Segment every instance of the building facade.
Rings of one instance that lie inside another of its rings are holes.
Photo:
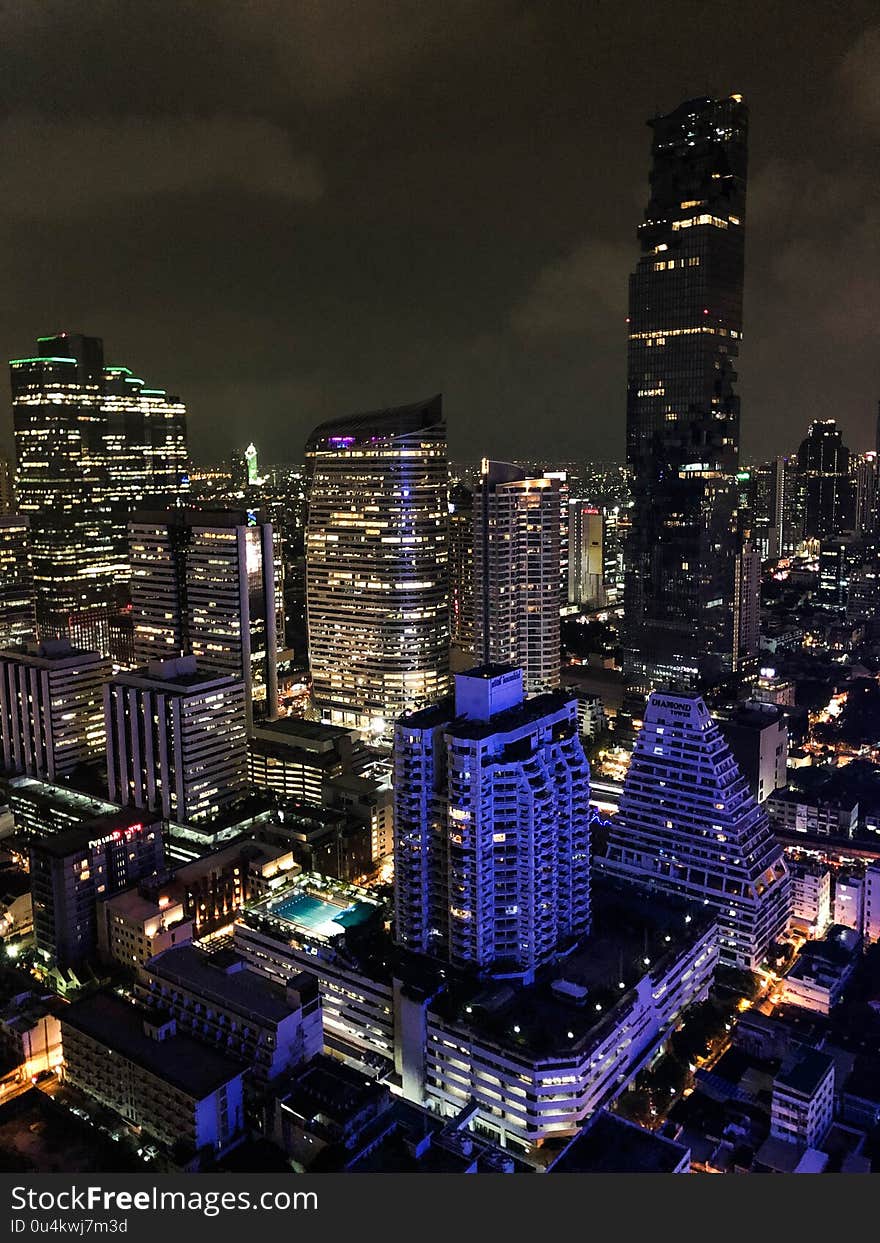
[[[678,893],[717,912],[721,961],[755,970],[788,926],[791,913],[790,879],[783,851],[773,835],[764,809],[756,803],[721,731],[699,696],[655,692],[651,695],[624,784],[618,814],[610,830],[605,855],[596,862],[605,873],[660,891]]]
[[[632,530],[627,549],[625,670],[631,683],[645,692],[657,686],[686,687],[731,670],[734,660],[735,566],[737,551],[735,475],[738,467],[740,408],[735,390],[736,362],[741,338],[747,150],[747,109],[740,96],[688,100],[670,114],[653,118],[651,197],[638,233],[642,253],[629,285],[627,419],[627,458],[633,478]]]
[[[566,944],[590,929],[590,853],[589,768],[578,727],[576,702],[560,691],[525,700],[522,670],[501,666],[483,666],[456,676],[455,702],[415,713],[398,722],[395,738],[395,921],[397,941],[406,948],[479,969],[529,976]]]
[[[450,643],[465,658],[474,656],[474,499],[472,491],[461,483],[449,489],[449,609]]]
[[[0,649],[33,642],[36,636],[34,591],[29,552],[29,519],[25,516],[0,514]]]
[[[798,451],[798,471],[803,494],[804,538],[823,540],[836,538],[844,531],[853,531],[855,524],[856,490],[850,471],[850,455],[835,420],[813,420],[807,435]]]
[[[77,766],[99,755],[104,749],[103,688],[111,672],[111,664],[97,653],[74,650],[68,640],[48,640],[41,645],[0,650],[0,734],[3,767],[8,772],[45,778],[51,782],[70,775]]]
[[[137,512],[129,525],[132,606],[134,621],[134,658],[140,664],[193,653],[201,670],[244,680],[249,729],[256,719],[274,719],[278,714],[278,654],[284,647],[283,561],[273,525],[262,520],[258,511],[187,510]]]
[[[605,559],[604,518],[600,509],[581,499],[569,499],[568,507],[568,602],[599,608],[606,603],[604,580]]]
[[[245,722],[245,690],[242,680],[199,671],[193,656],[155,662],[144,669],[115,677],[104,689],[104,699],[109,795],[117,803],[158,810],[165,818],[184,823],[206,819],[242,797],[247,784],[247,746]]]
[[[447,447],[441,397],[413,405],[335,420],[318,426],[306,444],[309,490],[306,542],[306,588],[309,647],[314,699],[328,721],[389,737],[393,721],[404,712],[431,704],[447,692],[449,679]]]
[[[475,660],[482,665],[507,665],[522,668],[526,692],[548,691],[559,686],[561,666],[560,608],[563,517],[561,479],[550,475],[529,479],[524,469],[511,464],[484,460],[475,498],[474,525],[474,572]]]

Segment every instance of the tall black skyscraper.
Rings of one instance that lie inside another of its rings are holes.
[[[798,470],[803,496],[804,534],[807,539],[829,539],[855,527],[856,491],[855,483],[850,474],[850,452],[843,442],[841,432],[834,420],[814,420],[798,451]]]
[[[632,533],[627,551],[625,669],[635,687],[687,686],[735,667],[734,625],[735,568],[738,549],[735,478],[739,445],[739,400],[734,391],[735,363],[741,338],[747,150],[747,110],[739,95],[721,99],[697,98],[650,122],[653,132],[650,200],[638,232],[642,255],[630,280],[627,415],[627,455],[633,477]]]

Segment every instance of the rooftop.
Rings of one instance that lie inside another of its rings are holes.
[[[689,1152],[687,1147],[642,1128],[633,1123],[600,1110],[566,1148],[550,1169],[549,1173],[636,1173],[667,1174],[676,1172]]]
[[[332,448],[350,448],[356,443],[365,443],[372,439],[384,439],[443,427],[442,396],[438,394],[430,398],[409,405],[340,417],[320,424],[312,433],[306,442],[306,455],[315,450],[325,442]]]
[[[158,823],[150,812],[136,808],[116,808],[113,812],[88,822],[29,841],[29,848],[54,858],[64,858],[89,849],[91,844],[118,833],[120,841],[126,830],[143,828]]]
[[[294,1013],[295,1007],[286,999],[285,990],[246,966],[244,959],[235,954],[209,954],[188,944],[169,949],[147,961],[143,971],[161,979],[188,989],[216,1003],[222,1008],[236,1011],[270,1024],[280,1023]]]
[[[155,1021],[155,1016],[138,1007],[107,994],[99,993],[63,1008],[59,1016],[63,1026],[70,1026],[106,1046],[191,1097],[201,1099],[244,1072],[243,1066],[185,1035],[175,1034],[160,1040],[153,1039],[144,1032],[144,1021]]]
[[[827,1054],[811,1049],[800,1048],[791,1053],[784,1061],[774,1080],[774,1091],[779,1088],[795,1093],[800,1096],[811,1097],[816,1093],[827,1075],[834,1065],[833,1059]]]
[[[261,722],[255,726],[254,737],[259,740],[282,742],[286,744],[296,743],[305,750],[314,751],[330,750],[338,742],[347,738],[354,740],[358,737],[355,731],[339,726],[325,724],[295,717],[281,717],[276,720]]]
[[[239,678],[207,670],[201,671],[197,667],[195,657],[182,657],[167,660],[150,662],[147,666],[115,675],[112,684],[117,685],[154,688],[159,686],[164,690],[199,690],[214,686],[234,687],[244,685]]]

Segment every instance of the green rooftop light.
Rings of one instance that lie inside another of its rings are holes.
[[[51,357],[37,357],[17,359],[9,361],[9,365],[12,366],[35,363],[65,363],[76,364],[76,359],[68,357],[49,356]]]
[[[129,368],[121,366],[108,366],[104,369],[110,373],[122,373],[129,376],[133,374]]]

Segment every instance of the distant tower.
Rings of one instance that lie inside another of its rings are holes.
[[[486,665],[456,676],[455,699],[401,719],[395,731],[395,917],[397,941],[406,948],[433,955],[458,966],[527,977],[590,928],[590,844],[589,769],[579,733],[576,701],[559,691],[524,700],[522,670]]]
[[[247,472],[247,480],[248,486],[254,487],[259,481],[258,458],[256,448],[252,442],[247,447],[244,454]]]
[[[850,474],[850,455],[835,420],[813,420],[808,433],[798,451],[798,468],[804,499],[804,534],[807,539],[830,539],[854,528],[855,520],[856,489]]]
[[[331,723],[363,729],[388,740],[397,716],[441,699],[449,687],[448,542],[448,491],[446,430],[440,395],[413,405],[332,420],[317,427],[305,445],[309,483],[306,543],[306,590],[310,661],[315,701]]]
[[[561,483],[558,477],[528,478],[525,471],[513,464],[484,460],[475,500],[474,543],[474,573],[475,655],[479,663],[511,665],[522,669],[527,693],[558,687],[561,670],[560,606],[560,547],[562,527]]]
[[[596,861],[601,870],[640,886],[681,895],[718,911],[721,961],[753,970],[763,962],[773,942],[787,929],[791,904],[790,881],[783,850],[772,833],[764,807],[757,804],[720,728],[700,697],[658,692],[651,694],[624,784],[618,815],[610,828],[605,856]]]
[[[651,196],[639,234],[641,254],[629,285],[627,421],[627,457],[633,476],[632,530],[627,549],[624,664],[629,684],[642,693],[658,686],[688,687],[723,676],[734,664],[735,566],[737,552],[735,475],[738,467],[740,403],[735,390],[737,356],[742,332],[747,145],[747,109],[740,96],[688,100],[669,114],[652,119]]]
[[[474,571],[473,567],[474,545],[474,500],[472,491],[464,485],[459,484],[450,488],[449,497],[449,598],[450,644],[464,656],[473,656],[474,640]]]
[[[31,642],[35,637],[34,593],[29,554],[29,523],[27,517],[0,514],[0,648]]]

